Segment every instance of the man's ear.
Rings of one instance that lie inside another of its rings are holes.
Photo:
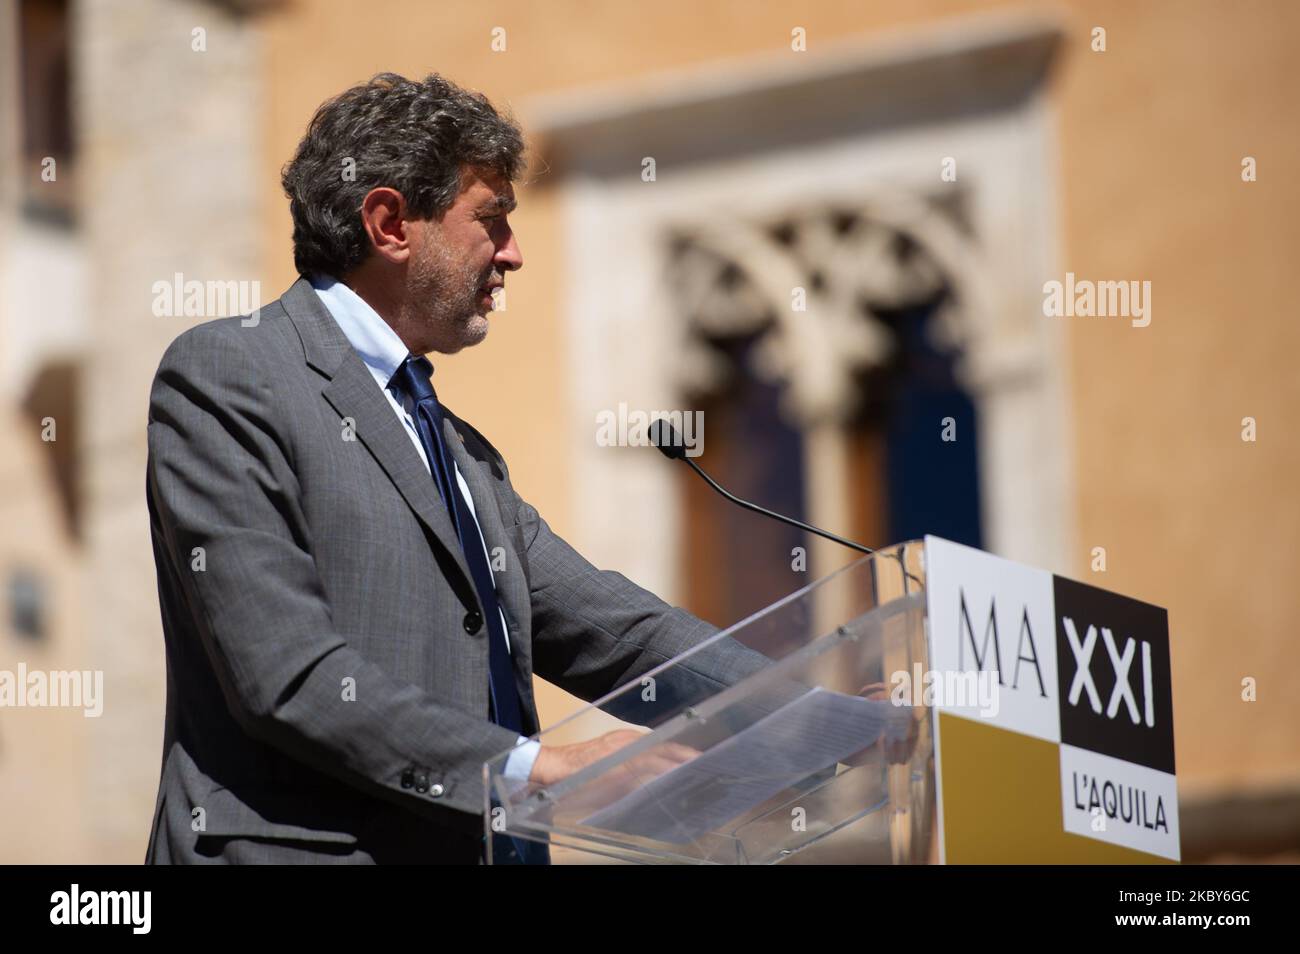
[[[373,251],[383,259],[396,264],[405,264],[411,253],[411,243],[409,211],[404,196],[397,190],[387,187],[378,187],[369,191],[362,201],[361,214],[362,224]]]

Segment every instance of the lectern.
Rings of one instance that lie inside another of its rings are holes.
[[[808,585],[619,688],[537,736],[543,744],[563,745],[595,738],[617,728],[639,727],[640,738],[562,781],[545,787],[505,776],[506,752],[484,765],[486,836],[548,842],[554,862],[711,864],[1142,861],[1177,859],[1177,809],[1173,767],[1167,624],[1163,610],[930,536],[882,549]]]
[[[653,863],[761,864],[778,862],[822,844],[832,853],[840,840],[845,860],[903,863],[926,860],[930,847],[933,806],[932,748],[924,709],[890,704],[888,674],[926,667],[923,545],[908,543],[875,553],[805,587],[623,687],[540,734],[542,744],[566,744],[595,737],[628,723],[650,729],[641,739],[555,785],[522,784],[503,775],[507,752],[486,764],[489,802],[484,815],[489,839],[506,836],[550,841],[553,859],[592,862],[603,859]]]

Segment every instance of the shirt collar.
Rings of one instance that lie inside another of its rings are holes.
[[[386,389],[396,371],[409,355],[408,349],[394,330],[368,303],[345,284],[327,276],[313,276],[310,280],[314,290],[380,386]]]

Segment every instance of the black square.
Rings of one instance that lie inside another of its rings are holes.
[[[1060,701],[1061,739],[1062,743],[1173,774],[1175,770],[1173,739],[1171,682],[1167,610],[1075,581],[1054,576],[1054,592]],[[1079,667],[1067,633],[1069,620],[1081,648],[1086,646],[1090,627],[1094,632],[1094,645],[1086,665],[1102,712],[1097,713],[1085,678],[1074,705],[1068,697]],[[1121,660],[1132,640],[1132,656],[1126,672],[1130,695],[1113,696],[1118,677],[1102,631],[1109,630],[1115,651]],[[1118,704],[1115,713],[1108,715],[1112,698]],[[1133,720],[1132,709],[1136,709],[1137,723]],[[1149,653],[1149,666],[1143,659]]]

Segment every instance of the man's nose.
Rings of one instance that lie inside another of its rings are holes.
[[[506,242],[499,247],[494,257],[494,262],[504,270],[511,271],[520,269],[523,264],[522,254],[515,236],[512,230]]]

